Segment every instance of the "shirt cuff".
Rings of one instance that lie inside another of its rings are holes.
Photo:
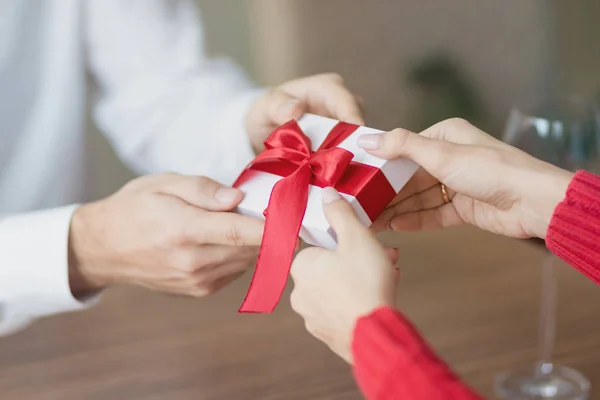
[[[4,326],[7,331],[26,325],[28,321],[37,317],[70,311],[85,309],[97,301],[97,296],[93,296],[82,302],[73,297],[69,284],[68,261],[68,247],[70,222],[77,205],[71,205],[65,207],[11,216],[0,221],[0,332]]]

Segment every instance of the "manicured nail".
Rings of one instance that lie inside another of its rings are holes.
[[[288,117],[292,116],[292,112],[299,103],[300,102],[296,99],[291,99],[282,105],[280,110],[282,114]]]
[[[220,187],[215,193],[214,198],[220,203],[224,205],[230,205],[238,199],[239,195],[239,189],[232,188],[228,187]]]
[[[375,150],[379,149],[382,139],[381,134],[366,134],[360,136],[357,141],[357,146],[366,150]]]
[[[341,196],[337,190],[332,187],[327,187],[322,190],[322,197],[323,203],[327,204],[332,203],[341,199]]]

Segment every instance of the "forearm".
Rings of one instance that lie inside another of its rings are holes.
[[[579,171],[570,183],[564,200],[556,207],[547,231],[546,242],[548,249],[595,282],[600,284],[600,177],[584,171]]]
[[[83,309],[90,305],[89,301],[82,302],[73,296],[69,281],[68,248],[70,221],[76,205],[60,208],[10,216],[0,221],[0,285],[0,302],[2,306],[2,313],[0,317],[0,334],[7,333],[25,325],[32,319],[52,314]]]
[[[353,347],[354,369],[357,382],[368,400],[389,400],[402,398],[418,400],[469,400],[482,399],[456,376],[442,360],[438,358],[411,323],[398,312],[390,308],[382,308],[358,321],[354,334]]]

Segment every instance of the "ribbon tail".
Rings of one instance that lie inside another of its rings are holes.
[[[267,213],[263,237],[257,263],[249,289],[239,311],[241,313],[270,313],[275,309],[281,297],[285,287],[293,259],[299,233],[301,228],[307,205],[309,186],[312,173],[309,164],[303,164],[292,174],[276,183],[272,191],[267,209]]]

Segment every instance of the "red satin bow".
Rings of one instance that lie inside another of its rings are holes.
[[[359,126],[340,122],[335,126],[321,145],[314,153],[311,149],[311,141],[302,131],[296,121],[290,121],[275,130],[265,142],[266,150],[256,157],[237,179],[234,186],[239,186],[252,176],[251,171],[262,171],[285,177],[274,185],[265,215],[266,220],[262,242],[255,271],[245,299],[239,311],[244,312],[266,313],[274,310],[285,287],[306,209],[310,184],[321,187],[333,186],[339,191],[356,197],[367,214],[373,220],[393,198],[396,193],[379,169],[368,165],[352,162],[353,154],[345,149],[336,147],[356,130]],[[365,195],[370,192],[371,196]]]

